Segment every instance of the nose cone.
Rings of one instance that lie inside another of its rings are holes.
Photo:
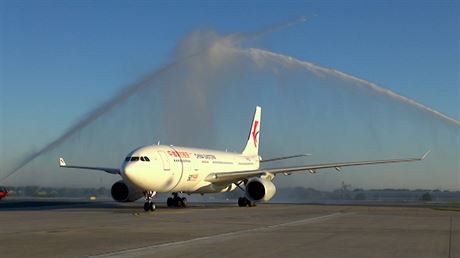
[[[121,170],[123,179],[129,182],[140,189],[146,190],[163,191],[165,190],[165,183],[168,176],[166,173],[161,173],[158,169],[154,162],[139,162],[130,162],[123,164]]]
[[[139,171],[136,171],[140,169],[138,167],[136,170],[136,165],[132,163],[129,163],[122,167],[122,177],[123,177],[130,182],[137,186],[139,186],[138,182],[142,181],[141,180]]]

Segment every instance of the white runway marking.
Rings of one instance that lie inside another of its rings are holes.
[[[285,227],[298,225],[319,222],[341,216],[352,214],[353,213],[342,213],[334,213],[322,216],[309,218],[285,223],[266,226],[256,228],[237,231],[233,232],[225,233],[202,237],[181,241],[172,242],[137,248],[107,253],[90,257],[132,257],[145,256],[164,248],[169,248],[178,246],[183,247],[186,245],[200,243],[211,243],[235,238],[241,235],[251,233],[273,231]]]

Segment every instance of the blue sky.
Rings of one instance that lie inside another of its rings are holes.
[[[270,34],[249,43],[253,46],[288,55],[342,71],[376,83],[440,111],[456,119],[460,119],[460,52],[459,48],[460,6],[456,1],[286,1],[192,1],[0,1],[0,128],[1,152],[9,157],[24,154],[24,148],[37,149],[53,139],[85,114],[113,96],[119,90],[170,61],[177,41],[193,30],[211,28],[224,35],[237,32],[250,32],[300,16],[317,15],[309,21]],[[11,138],[15,138],[16,146],[10,146]],[[11,147],[6,155],[5,146]]]

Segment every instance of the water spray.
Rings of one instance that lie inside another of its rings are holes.
[[[222,50],[226,50],[227,55],[241,54],[247,57],[256,64],[263,65],[268,61],[272,61],[289,67],[295,65],[303,68],[317,75],[325,75],[332,76],[339,79],[353,82],[355,86],[369,89],[411,106],[440,118],[456,126],[460,126],[460,121],[459,121],[414,100],[403,96],[375,84],[340,71],[319,66],[309,62],[296,59],[292,57],[260,49],[254,48],[245,49],[236,47],[235,45],[246,40],[252,40],[288,27],[301,22],[305,22],[310,17],[301,17],[289,21],[265,28],[254,33],[244,34],[234,34],[223,37],[216,37],[206,48],[199,48],[194,51],[167,65],[147,76],[142,80],[125,88],[108,101],[91,112],[84,118],[71,127],[60,136],[36,152],[28,156],[3,177],[0,181],[4,180],[40,156],[54,149],[59,146],[72,136],[76,134],[102,116],[122,103],[123,103],[133,95],[151,86],[158,78],[182,64],[200,57],[206,57],[213,48],[218,47]]]
[[[207,53],[209,49],[216,45],[231,46],[246,40],[252,40],[277,31],[294,25],[300,22],[304,22],[308,19],[303,16],[273,25],[252,33],[242,34],[234,34],[223,37],[217,37],[206,47],[197,49],[193,52],[181,57],[182,58],[155,71],[140,81],[123,89],[111,99],[90,112],[82,119],[69,128],[60,136],[37,151],[27,156],[21,161],[13,169],[0,179],[0,182],[5,180],[19,170],[40,156],[54,149],[63,143],[65,140],[74,135],[106,113],[125,101],[134,94],[149,86],[160,76],[191,59],[198,57]]]
[[[275,60],[284,64],[287,66],[292,65],[298,65],[316,74],[321,74],[330,75],[340,79],[355,82],[357,86],[362,86],[392,98],[401,102],[415,107],[420,110],[430,113],[456,126],[460,126],[460,121],[446,115],[436,110],[409,98],[396,93],[390,90],[376,84],[354,76],[334,69],[319,66],[307,61],[302,61],[292,57],[260,49],[252,48],[243,51],[254,59],[260,61],[266,59],[270,59]]]

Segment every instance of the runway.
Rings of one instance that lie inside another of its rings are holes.
[[[290,204],[262,204],[252,208],[240,208],[233,204],[210,203],[194,204],[185,209],[172,209],[161,206],[153,213],[142,212],[142,203],[91,202],[82,200],[51,200],[38,202],[34,200],[1,200],[0,205],[0,257],[210,257],[460,257],[460,211],[438,210],[427,207],[398,207]]]

